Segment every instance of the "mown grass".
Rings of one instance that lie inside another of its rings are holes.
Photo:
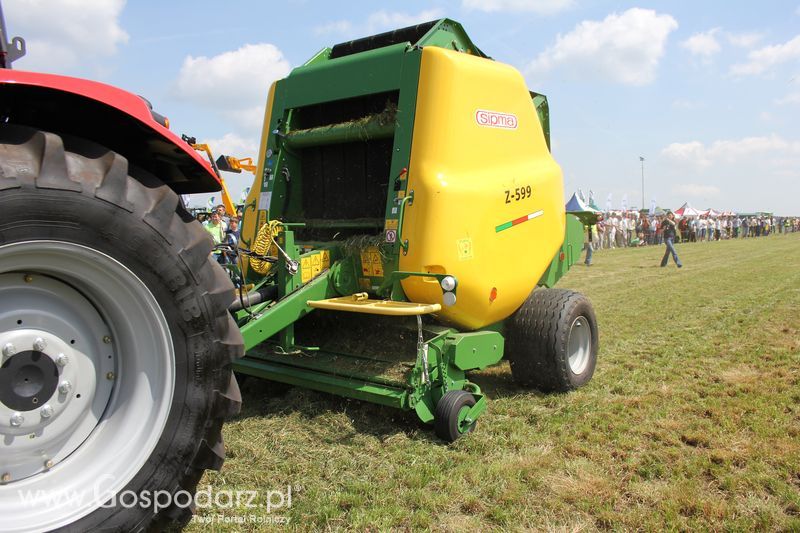
[[[800,530],[800,234],[755,239],[678,245],[685,267],[658,268],[663,247],[598,252],[590,269],[578,264],[559,285],[585,292],[594,302],[601,330],[601,353],[596,375],[587,387],[567,395],[544,395],[514,386],[506,363],[472,376],[491,397],[489,411],[482,416],[475,434],[447,446],[411,416],[390,409],[297,389],[279,396],[265,392],[263,383],[251,380],[243,388],[243,413],[224,428],[228,457],[222,472],[208,474],[200,484],[215,489],[268,491],[295,486],[291,509],[273,510],[272,514],[290,517],[292,529],[326,529],[549,530],[639,529]],[[191,524],[189,530],[263,530],[264,524]],[[199,516],[264,514],[263,510],[201,508]]]

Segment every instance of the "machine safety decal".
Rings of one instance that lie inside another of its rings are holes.
[[[461,261],[468,260],[473,258],[473,246],[471,238],[457,239],[458,260]]]
[[[499,225],[495,229],[496,233],[500,232],[527,221],[538,217],[544,214],[544,210],[540,210],[529,214]]]
[[[506,129],[516,129],[518,125],[518,121],[516,115],[508,113],[503,113],[479,109],[475,111],[475,121],[479,126]]]
[[[318,253],[301,258],[301,279],[302,283],[306,283],[320,274],[324,269],[328,269],[330,266],[330,254],[329,250],[323,250]]]
[[[369,247],[361,252],[362,275],[366,277],[383,277],[384,275],[383,267],[380,253],[377,247]]]
[[[259,210],[266,211],[270,209],[271,202],[272,196],[272,191],[263,191],[259,199]]]

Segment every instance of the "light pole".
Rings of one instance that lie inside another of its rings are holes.
[[[641,168],[642,190],[642,204],[641,202],[642,209],[644,209],[645,203],[645,199],[644,178],[644,164],[645,158],[641,156],[639,157],[641,164]]]

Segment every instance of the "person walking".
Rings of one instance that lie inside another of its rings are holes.
[[[662,231],[664,242],[666,246],[666,250],[661,262],[661,267],[665,267],[668,264],[670,253],[678,268],[682,268],[682,264],[674,248],[674,241],[676,234],[676,226],[674,218],[674,214],[671,211],[662,222]]]
[[[584,262],[587,267],[591,266],[592,262],[593,252],[593,246],[592,223],[585,226],[586,230],[584,234],[584,249],[586,252],[585,260]]]

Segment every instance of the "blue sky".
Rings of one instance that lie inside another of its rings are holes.
[[[610,193],[613,207],[641,205],[641,156],[645,157],[645,202],[675,208],[687,201],[699,208],[772,211],[800,215],[800,31],[800,0],[763,2],[611,2],[596,0],[483,0],[332,3],[312,0],[203,2],[169,2],[109,0],[3,0],[9,33],[27,38],[29,53],[14,67],[98,79],[146,96],[172,123],[172,130],[209,141],[216,152],[255,157],[268,85],[327,45],[445,16],[458,20],[487,55],[521,69],[532,89],[549,95],[554,154],[564,171],[566,192],[592,190],[599,205],[605,206]],[[235,197],[252,177],[228,175]]]

